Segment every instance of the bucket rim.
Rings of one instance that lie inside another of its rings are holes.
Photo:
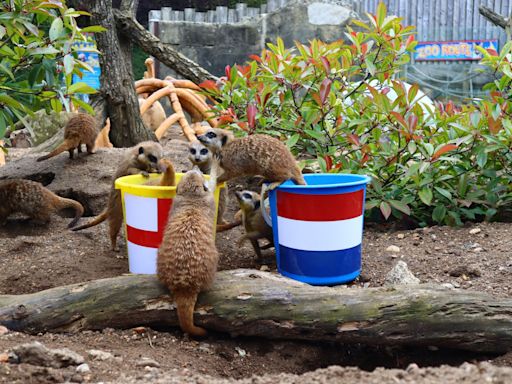
[[[361,185],[365,185],[371,182],[371,177],[364,175],[359,174],[339,173],[312,173],[302,175],[308,178],[312,178],[330,176],[349,176],[355,178],[356,180],[350,182],[323,184],[299,185],[291,183],[285,185],[281,185],[276,189],[327,189],[345,187],[349,187]]]

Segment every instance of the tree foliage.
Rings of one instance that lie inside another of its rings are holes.
[[[80,76],[84,70],[92,70],[88,65],[78,59],[73,42],[87,40],[86,32],[101,32],[101,28],[94,26],[81,29],[77,26],[76,18],[87,13],[67,7],[63,1],[55,0],[11,0],[0,2],[0,137],[3,137],[6,127],[20,120],[24,121],[24,116],[42,108],[59,112],[63,108],[70,110],[70,101],[90,111],[89,106],[75,96],[80,93],[95,93],[94,89],[81,82],[72,84],[73,73]]]

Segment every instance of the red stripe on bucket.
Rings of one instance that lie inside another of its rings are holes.
[[[128,225],[126,226],[127,236],[127,240],[135,244],[151,248],[158,248],[162,241],[163,235],[173,201],[172,199],[158,199],[158,232],[142,230]]]
[[[300,194],[281,191],[277,190],[277,212],[278,216],[290,219],[306,221],[334,221],[350,219],[363,215],[364,193],[364,188],[358,191],[340,194],[329,194],[325,195],[317,194]]]

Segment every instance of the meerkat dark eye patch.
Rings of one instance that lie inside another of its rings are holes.
[[[206,134],[206,138],[207,137],[211,139],[215,138],[217,135],[213,132],[209,132]]]
[[[256,210],[260,208],[261,204],[259,200],[255,202],[254,209]]]
[[[156,163],[159,160],[153,155],[148,155],[148,160],[149,158],[150,162]]]
[[[194,148],[190,148],[189,150],[191,154],[195,155],[196,153],[196,149]]]
[[[208,153],[208,149],[204,148],[200,150],[200,154],[203,155],[207,155]]]
[[[250,200],[251,198],[251,194],[247,193],[243,193],[243,198],[246,199]]]
[[[140,154],[144,154],[144,149],[141,145],[141,147],[139,147],[138,152]]]
[[[225,145],[227,142],[228,138],[227,136],[223,136],[222,139],[222,145]]]

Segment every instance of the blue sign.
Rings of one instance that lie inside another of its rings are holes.
[[[93,88],[98,90],[100,87],[100,76],[101,70],[99,62],[99,55],[96,49],[96,45],[94,41],[77,41],[72,44],[76,49],[78,59],[89,65],[93,69],[93,73],[87,70],[82,70],[82,78],[75,74],[73,74],[72,83],[83,82]],[[88,103],[88,95],[83,95],[82,99]]]
[[[427,42],[419,42],[416,47],[416,51],[414,54],[414,60],[419,61],[434,61],[457,60],[480,60],[482,57],[481,53],[476,49],[476,45],[486,49],[493,49],[498,53],[498,42],[497,38],[492,40],[475,40],[453,41]]]

